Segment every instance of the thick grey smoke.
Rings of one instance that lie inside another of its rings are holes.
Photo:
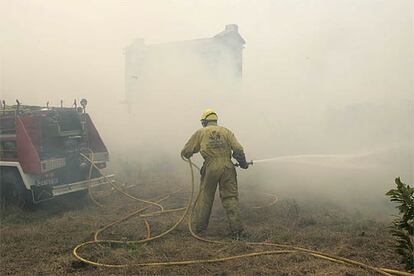
[[[393,177],[400,176],[408,183],[414,183],[414,39],[413,22],[414,6],[412,1],[358,1],[218,1],[0,1],[0,97],[11,104],[17,98],[24,104],[42,105],[49,101],[57,106],[62,99],[67,106],[76,98],[89,98],[88,109],[108,146],[115,162],[127,162],[141,168],[155,168],[183,173],[186,167],[180,161],[179,152],[188,137],[200,126],[199,117],[203,109],[210,107],[216,109],[220,117],[220,123],[232,129],[244,146],[249,159],[272,158],[276,156],[314,154],[255,165],[247,171],[240,172],[240,184],[294,197],[328,198],[346,204],[385,204],[384,194],[392,185]],[[185,58],[176,57],[183,54],[172,50],[152,63],[155,74],[137,90],[130,114],[125,103],[125,81],[124,49],[137,38],[144,38],[146,45],[211,37],[223,30],[230,23],[238,24],[240,34],[246,41],[243,60],[243,80],[236,88],[232,77],[222,77],[219,82],[212,80],[212,72],[200,65],[197,53],[185,53]]]

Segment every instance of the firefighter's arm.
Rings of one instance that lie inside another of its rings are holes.
[[[247,169],[249,165],[248,164],[246,160],[245,154],[242,146],[238,141],[234,134],[230,131],[229,130],[228,139],[229,143],[231,147],[233,154],[232,153],[233,158],[237,160],[241,168],[246,169]]]
[[[196,153],[200,151],[200,135],[198,130],[197,132],[192,135],[185,145],[181,152],[181,156],[187,159],[191,157],[194,153]]]

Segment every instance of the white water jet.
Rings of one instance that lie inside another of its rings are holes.
[[[315,165],[333,168],[354,168],[352,169],[360,168],[362,169],[373,168],[377,166],[377,164],[371,160],[361,160],[374,154],[374,152],[368,152],[370,153],[347,154],[307,154],[291,155],[281,156],[263,159],[253,160],[253,164],[261,163],[274,162],[294,163],[298,164],[302,164]]]

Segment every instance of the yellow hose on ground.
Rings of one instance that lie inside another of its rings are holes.
[[[97,201],[93,195],[92,191],[91,182],[91,181],[88,182],[88,193],[89,197],[92,201],[95,204],[100,207],[103,207],[103,205]],[[90,166],[89,170],[88,179],[89,180],[91,179],[92,175],[94,160],[94,153],[91,149],[87,148],[91,155],[90,161],[89,159]]]
[[[163,206],[157,203],[137,198],[125,192],[116,185],[109,179],[103,174],[102,174],[100,170],[91,159],[88,158],[85,154],[81,153],[80,154],[80,155],[89,161],[93,167],[95,167],[101,174],[110,185],[119,192],[125,196],[134,200],[149,204],[154,205],[158,207],[162,210],[163,210]]]
[[[192,236],[200,241],[226,245],[229,242],[213,240],[198,236],[193,230],[191,224],[192,212],[201,192],[199,192],[196,199],[192,205],[195,184],[194,177],[194,165],[190,159],[186,160],[190,166],[191,178],[191,193],[186,207],[166,210],[158,203],[167,198],[165,197],[156,202],[139,199],[128,194],[120,189],[109,180],[106,176],[102,174],[109,183],[117,190],[128,197],[139,201],[159,207],[162,211],[141,215],[146,226],[147,234],[146,238],[141,240],[131,241],[107,240],[99,240],[98,235],[103,231],[111,227],[143,212],[151,206],[146,206],[122,218],[107,225],[100,229],[95,233],[94,240],[85,242],[78,245],[73,249],[73,255],[79,260],[85,263],[96,266],[112,268],[124,268],[132,266],[160,266],[183,265],[221,262],[231,260],[249,257],[268,255],[296,253],[305,254],[340,264],[351,265],[370,270],[382,275],[414,275],[410,273],[384,268],[375,267],[353,260],[295,246],[262,242],[245,242],[246,244],[253,245],[269,246],[283,248],[283,250],[270,250],[243,254],[220,258],[177,261],[140,263],[126,264],[110,264],[97,262],[89,260],[79,255],[80,249],[86,246],[94,244],[139,244],[148,242],[163,237],[175,229],[185,218],[188,214],[188,228]],[[184,209],[184,214],[179,218],[175,224],[161,234],[151,237],[150,226],[146,218],[151,216],[174,212],[183,211]],[[100,171],[90,159],[84,156],[95,167]]]
[[[127,220],[132,217],[150,208],[151,206],[152,205],[147,205],[149,206],[144,207],[133,212],[124,217],[109,224],[108,224],[105,226],[96,231],[94,235],[94,240],[97,241],[98,241],[98,237],[100,233],[109,228],[115,225]],[[157,201],[155,202],[158,203],[168,198],[170,196],[168,195]]]

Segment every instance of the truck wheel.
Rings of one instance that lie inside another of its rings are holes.
[[[31,191],[27,190],[23,183],[20,175],[16,168],[1,168],[0,174],[1,178],[0,193],[0,199],[2,208],[9,206],[16,206],[20,208],[29,209],[33,208],[33,201]]]

